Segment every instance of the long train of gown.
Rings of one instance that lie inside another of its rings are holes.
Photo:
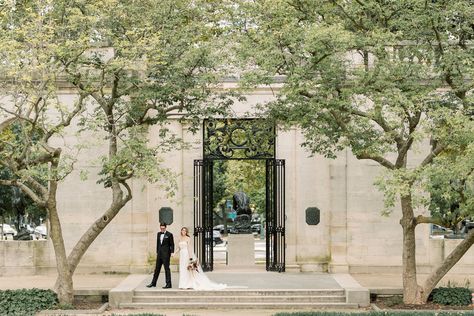
[[[216,283],[210,280],[203,271],[200,265],[198,265],[198,270],[187,270],[190,258],[195,258],[194,253],[188,250],[188,243],[185,241],[180,241],[179,244],[180,251],[179,252],[179,288],[182,289],[207,290],[221,290],[227,288],[227,285],[225,284]]]

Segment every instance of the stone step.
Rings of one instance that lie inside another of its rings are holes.
[[[310,290],[306,289],[298,290],[269,290],[247,289],[230,289],[215,291],[205,291],[183,290],[134,290],[134,297],[143,296],[207,296],[211,297],[232,296],[260,296],[258,297],[267,296],[345,296],[345,291],[342,289],[332,289]]]
[[[259,302],[251,303],[219,302],[200,303],[193,302],[179,303],[121,303],[119,308],[140,309],[184,309],[182,310],[191,309],[210,309],[208,310],[217,309],[357,309],[359,304],[339,303],[303,303],[275,302]]]
[[[203,304],[216,301],[216,298],[221,304],[222,302],[229,303],[233,303],[252,304],[256,302],[286,302],[290,304],[295,303],[302,303],[306,302],[309,303],[313,302],[324,303],[344,303],[347,299],[343,296],[300,296],[302,295],[294,296],[250,296],[246,295],[234,296],[221,296],[217,298],[209,296],[185,296],[182,295],[178,296],[135,296],[131,299],[133,303],[175,303],[177,304],[189,302],[201,303]]]

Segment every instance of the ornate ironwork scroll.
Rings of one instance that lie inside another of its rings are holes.
[[[209,119],[204,121],[204,159],[271,159],[275,157],[275,129],[274,125],[262,119]]]

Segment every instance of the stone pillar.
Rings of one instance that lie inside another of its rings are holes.
[[[330,235],[330,243],[331,255],[329,267],[329,272],[334,273],[348,273],[349,269],[347,261],[347,153],[347,149],[330,164],[330,192],[331,196],[330,225],[329,233]]]
[[[254,240],[253,234],[229,234],[228,239],[227,249],[228,255],[228,266],[250,266],[255,265]]]

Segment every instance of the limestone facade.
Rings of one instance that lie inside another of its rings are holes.
[[[401,215],[397,208],[390,217],[382,217],[383,196],[372,184],[382,170],[375,162],[357,160],[349,151],[342,151],[334,161],[317,155],[313,157],[299,145],[304,141],[298,129],[277,132],[277,158],[286,160],[286,265],[288,271],[318,271],[364,273],[400,273],[402,236],[401,227],[398,222]],[[168,229],[177,237],[182,226],[193,227],[193,160],[202,158],[202,133],[192,134],[188,132],[187,127],[175,121],[170,126],[178,135],[193,144],[191,149],[173,152],[166,155],[163,163],[177,173],[178,189],[174,198],[165,197],[158,184],[151,184],[139,179],[132,180],[134,197],[91,246],[83,258],[78,269],[78,273],[142,273],[149,270],[155,247],[159,208],[167,206],[174,210],[174,222]],[[60,216],[67,249],[71,249],[80,236],[108,205],[112,194],[96,182],[97,158],[104,149],[99,143],[94,143],[86,138],[91,143],[91,147],[79,153],[76,170],[63,181],[58,192]],[[0,275],[36,274],[52,272],[55,268],[54,255],[50,241],[1,241],[0,246]],[[446,257],[459,240],[432,239],[428,225],[419,225],[417,233],[418,272],[429,272]],[[234,112],[237,117],[242,116],[256,104],[274,98],[272,89],[258,89],[247,95],[247,100],[235,105]],[[453,268],[451,274],[474,275],[474,248]],[[318,207],[321,211],[321,222],[317,225],[306,225],[305,209],[309,207]],[[70,147],[82,140],[78,140],[72,131],[60,141]],[[157,128],[149,128],[149,140],[151,145],[156,144]],[[74,91],[64,91],[63,100],[73,99]],[[89,176],[87,180],[80,180],[80,170],[88,170]],[[413,160],[419,158],[414,153]]]

